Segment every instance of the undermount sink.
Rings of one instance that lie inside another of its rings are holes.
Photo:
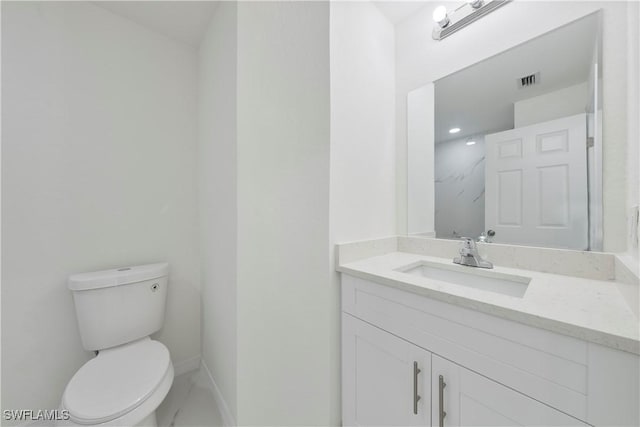
[[[398,271],[415,276],[419,276],[453,284],[510,296],[522,298],[526,291],[531,278],[494,272],[485,270],[481,270],[474,267],[464,267],[425,261],[420,261],[395,269]],[[473,269],[473,271],[465,271],[462,269]]]

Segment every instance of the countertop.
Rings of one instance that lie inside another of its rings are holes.
[[[386,254],[341,264],[336,268],[339,272],[441,301],[576,338],[635,354],[640,356],[640,321],[630,309],[614,281],[589,279],[522,269],[497,266],[488,271],[509,275],[523,276],[531,279],[523,297],[515,297],[409,274],[396,270],[413,263],[424,261],[446,264],[466,273],[481,274],[480,269],[452,264],[452,259],[401,252],[392,252]]]

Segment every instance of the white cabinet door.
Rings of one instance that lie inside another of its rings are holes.
[[[438,356],[432,354],[432,426],[436,427],[443,426],[587,426],[587,424],[537,401],[516,391]],[[446,415],[441,416],[440,404]]]
[[[486,155],[485,176],[485,227],[496,231],[496,242],[507,243],[537,245],[584,250],[588,248],[588,207],[587,182],[586,114],[573,116],[488,135],[485,138]]]
[[[343,347],[342,374],[343,426],[428,426],[430,422],[431,388],[431,354],[420,348],[391,334],[344,313],[342,319],[342,339]]]

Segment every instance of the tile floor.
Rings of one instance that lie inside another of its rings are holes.
[[[158,427],[185,427],[189,426],[210,427],[223,427],[222,418],[216,404],[212,391],[207,385],[205,374],[202,370],[185,373],[175,377],[173,384],[166,398],[158,408],[156,414]]]

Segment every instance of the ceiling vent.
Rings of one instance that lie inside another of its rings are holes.
[[[540,72],[536,72],[536,73],[525,76],[517,79],[518,88],[521,89],[536,85],[540,83]]]

